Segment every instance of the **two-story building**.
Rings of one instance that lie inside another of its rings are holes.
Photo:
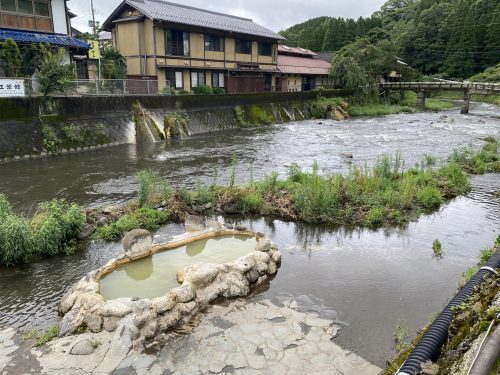
[[[46,44],[55,48],[64,48],[66,52],[66,58],[68,63],[72,61],[74,55],[85,55],[89,48],[87,43],[77,38],[72,37],[71,26],[71,18],[76,16],[68,11],[66,0],[0,0],[0,42],[10,38],[15,41],[21,49],[26,48],[33,44]]]
[[[290,92],[305,91],[321,88],[329,89],[334,87],[334,81],[330,74],[331,66],[329,62],[318,57],[318,54],[310,50],[298,47],[292,47],[284,45],[279,45],[278,54],[278,69],[281,74],[281,90]]]
[[[103,24],[104,30],[111,31],[114,45],[127,59],[128,78],[133,79],[144,79],[157,80],[160,89],[169,82],[171,87],[179,90],[192,91],[201,85],[223,88],[227,93],[256,92],[275,91],[278,73],[277,62],[278,42],[285,38],[261,26],[248,19],[158,0],[124,0]]]

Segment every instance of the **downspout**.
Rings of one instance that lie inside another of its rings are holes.
[[[449,303],[435,320],[397,373],[395,375],[411,375],[420,374],[422,370],[422,366],[426,361],[436,362],[440,355],[443,345],[448,341],[448,333],[449,327],[453,319],[453,308],[462,304],[474,293],[476,288],[481,285],[487,276],[498,275],[496,269],[500,268],[500,251],[497,250],[490,259],[457,294]]]
[[[155,74],[158,81],[158,76],[157,59],[157,50],[156,31],[156,27],[157,25],[153,19],[153,34],[154,52],[154,56]],[[159,81],[158,84],[159,86]]]

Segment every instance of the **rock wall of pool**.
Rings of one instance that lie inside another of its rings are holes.
[[[227,228],[216,222],[196,226],[186,225],[187,232],[163,244],[154,244],[150,232],[143,230],[135,230],[126,234],[123,240],[123,253],[99,269],[91,272],[69,289],[62,299],[58,309],[63,318],[59,324],[60,337],[89,330],[94,333],[105,331],[111,332],[126,326],[138,345],[188,323],[201,311],[218,299],[248,296],[253,289],[267,282],[276,274],[281,261],[281,254],[273,242],[262,234],[250,232],[243,228]]]

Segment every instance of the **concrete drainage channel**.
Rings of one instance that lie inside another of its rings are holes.
[[[500,268],[500,253],[498,250],[490,259],[457,294],[444,309],[432,324],[396,375],[413,375],[421,373],[423,364],[429,361],[436,362],[440,355],[442,347],[446,342],[448,338],[448,330],[453,318],[453,313],[452,308],[459,306],[467,300],[481,284],[487,276],[498,275],[496,269]],[[500,332],[498,327],[490,339],[485,346],[485,358],[481,354],[481,347],[467,375],[472,374],[490,374],[498,356],[498,349],[500,345],[495,341],[495,337],[499,338]],[[494,355],[495,360],[488,360]]]

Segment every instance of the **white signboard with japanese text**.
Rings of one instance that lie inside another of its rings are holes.
[[[25,96],[25,91],[24,80],[20,79],[16,80],[17,79],[0,79],[0,97],[21,97]]]

